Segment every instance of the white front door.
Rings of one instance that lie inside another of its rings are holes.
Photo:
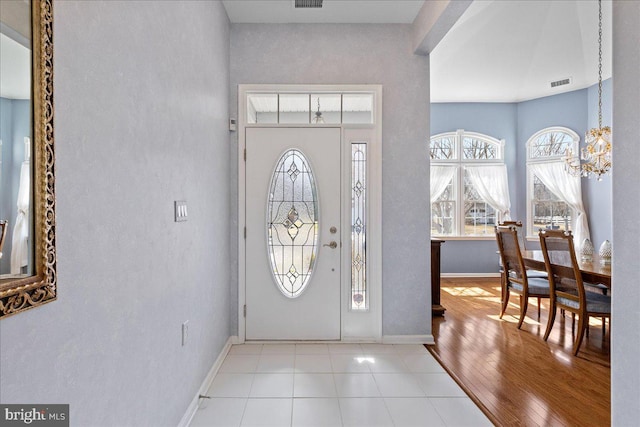
[[[340,315],[341,211],[341,128],[310,128],[246,128],[246,340],[340,340]]]

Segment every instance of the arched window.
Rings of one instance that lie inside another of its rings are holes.
[[[571,204],[573,199],[578,199],[582,205],[581,194],[575,195],[568,194],[562,188],[560,180],[568,182],[574,178],[560,171],[565,167],[563,158],[568,148],[577,153],[579,141],[579,135],[570,129],[562,127],[548,127],[537,132],[528,139],[527,146],[527,228],[530,236],[535,236],[540,228],[549,229],[573,230],[572,223],[576,213]]]
[[[528,153],[528,160],[533,161],[560,161],[568,149],[572,150],[577,153],[577,147],[579,142],[579,138],[578,134],[568,128],[558,127],[551,127],[539,131],[532,136],[527,143]]]
[[[494,235],[493,227],[501,220],[508,216],[510,207],[506,169],[504,162],[504,141],[483,134],[459,130],[433,136],[430,140],[431,178],[430,192],[431,196],[431,234],[435,236],[474,237]]]

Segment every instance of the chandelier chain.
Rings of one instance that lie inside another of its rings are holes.
[[[599,7],[599,34],[598,39],[599,49],[598,70],[599,74],[598,85],[598,127],[602,129],[602,19],[602,4],[601,0],[598,1]]]
[[[574,176],[590,177],[594,175],[599,182],[604,175],[610,172],[612,165],[612,155],[611,126],[602,127],[602,46],[603,24],[602,0],[598,0],[599,13],[598,16],[598,127],[588,130],[585,135],[585,140],[586,146],[581,150],[580,155],[574,154],[571,148],[567,149],[564,156],[565,166],[565,170],[570,174]]]

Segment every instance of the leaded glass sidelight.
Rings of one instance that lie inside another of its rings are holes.
[[[315,178],[304,154],[296,149],[289,149],[279,158],[270,184],[267,211],[267,234],[268,250],[273,276],[279,289],[286,297],[296,298],[304,291],[312,274],[318,249],[318,204]]]
[[[366,186],[366,177],[367,147],[366,143],[357,142],[351,144],[352,148],[352,173],[351,186],[352,204],[351,227],[351,304],[350,306],[352,310],[368,310],[366,271]]]

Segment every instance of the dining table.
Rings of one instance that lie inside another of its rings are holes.
[[[602,262],[599,254],[594,254],[590,260],[581,259],[577,254],[577,258],[583,281],[587,283],[598,284],[602,284],[611,289],[611,264]],[[527,250],[522,252],[523,260],[526,268],[542,271],[546,271],[543,253],[541,250]],[[564,263],[567,267],[571,267],[571,262],[568,258]]]

